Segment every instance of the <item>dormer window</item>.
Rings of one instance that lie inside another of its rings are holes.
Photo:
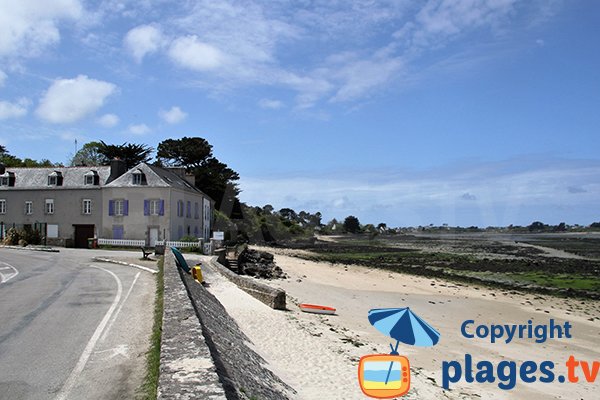
[[[145,174],[139,169],[136,169],[132,174],[132,181],[133,185],[142,185],[146,184]]]
[[[0,175],[0,186],[5,186],[14,187],[15,185],[15,174],[12,172],[5,172],[4,174]]]
[[[95,185],[95,186],[99,185],[99,176],[97,171],[91,170],[84,175],[84,183],[86,186],[91,185]]]
[[[48,186],[62,186],[63,180],[62,173],[58,171],[53,171],[48,177]]]

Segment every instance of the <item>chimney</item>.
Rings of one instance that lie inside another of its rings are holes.
[[[122,160],[118,158],[116,158],[110,161],[110,175],[107,181],[107,183],[109,183],[115,180],[125,173],[127,169],[125,161]]]
[[[192,186],[195,187],[195,175],[192,173],[185,173],[184,179]]]
[[[185,167],[174,166],[175,167],[167,167],[167,169],[174,173],[182,178],[185,178],[185,173],[186,175],[185,168]]]
[[[4,174],[6,172],[5,165],[2,163],[0,163],[0,175]]]

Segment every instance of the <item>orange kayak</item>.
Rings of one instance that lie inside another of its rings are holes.
[[[308,304],[302,303],[304,304],[299,304],[300,309],[304,312],[320,314],[326,314],[330,315],[335,313],[336,309],[332,307],[324,306],[320,305]]]

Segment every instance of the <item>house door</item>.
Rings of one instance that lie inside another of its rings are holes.
[[[75,234],[74,235],[74,247],[79,248],[88,248],[88,238],[93,238],[95,230],[93,225],[74,225]]]
[[[150,247],[154,247],[159,238],[159,229],[157,228],[149,228],[149,245]]]

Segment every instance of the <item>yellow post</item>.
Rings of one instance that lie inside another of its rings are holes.
[[[201,264],[198,264],[192,268],[192,276],[197,282],[201,283],[203,282],[203,278],[201,268]]]

